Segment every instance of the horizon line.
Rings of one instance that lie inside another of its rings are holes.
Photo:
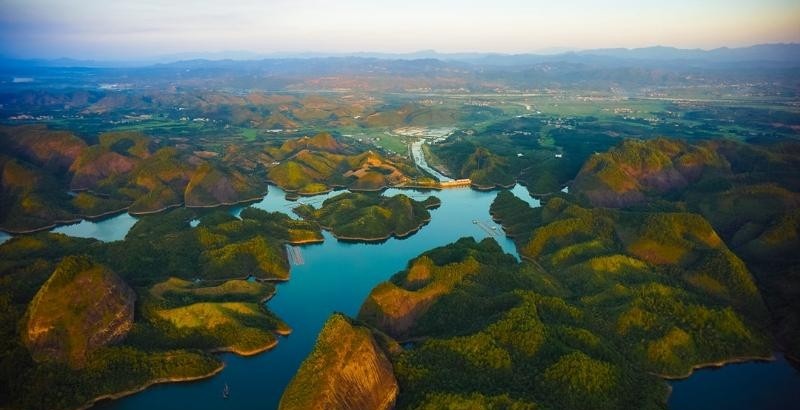
[[[134,57],[129,59],[93,57],[78,57],[63,55],[55,57],[39,56],[25,56],[0,54],[0,60],[33,61],[49,61],[68,60],[80,62],[119,63],[155,63],[174,62],[196,60],[221,61],[229,60],[238,61],[251,61],[274,58],[295,58],[360,57],[364,55],[405,56],[411,56],[417,54],[427,54],[443,56],[469,55],[482,56],[553,56],[583,53],[594,51],[607,51],[611,50],[630,51],[653,49],[667,49],[680,51],[709,52],[720,50],[734,50],[745,49],[762,46],[799,46],[799,41],[756,43],[740,46],[722,46],[707,48],[699,47],[689,48],[660,44],[638,47],[612,47],[583,48],[564,46],[545,47],[536,50],[515,52],[491,51],[439,51],[435,49],[420,49],[412,51],[388,51],[372,50],[350,51],[316,51],[312,50],[296,51],[271,51],[263,52],[247,50],[183,51],[146,56]],[[214,58],[214,55],[225,55],[223,54],[239,55]],[[186,56],[186,60],[178,59]]]

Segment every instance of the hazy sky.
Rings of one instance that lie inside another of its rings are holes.
[[[655,45],[708,48],[774,42],[800,42],[800,0],[637,0],[607,1],[459,0],[340,0],[336,1],[304,0],[0,0],[0,54],[19,57],[61,57],[116,59],[133,59],[174,53],[246,50],[260,53],[318,51],[327,52],[379,51],[404,53],[428,48],[443,52],[479,51],[528,52],[551,48],[637,47]]]

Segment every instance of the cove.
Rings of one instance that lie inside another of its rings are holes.
[[[51,232],[64,234],[69,236],[85,238],[94,238],[106,242],[123,240],[128,232],[136,222],[139,219],[125,212],[112,217],[95,221],[85,219],[75,224],[65,225],[59,226],[51,230]]]
[[[335,311],[355,317],[361,304],[373,287],[406,267],[409,260],[430,249],[448,244],[464,236],[471,236],[479,240],[492,236],[506,252],[518,256],[512,240],[506,238],[499,226],[496,231],[485,229],[472,221],[479,220],[486,226],[498,226],[490,219],[489,208],[498,191],[483,192],[469,189],[429,191],[390,189],[382,194],[390,196],[402,193],[420,200],[434,194],[443,204],[431,212],[431,221],[415,234],[405,239],[390,239],[381,243],[354,243],[338,242],[329,232],[324,232],[324,243],[300,246],[305,264],[292,267],[290,281],[278,284],[276,294],[266,305],[292,328],[290,336],[280,338],[277,346],[272,350],[253,357],[241,357],[231,354],[223,354],[219,357],[225,362],[225,369],[214,377],[196,382],[156,385],[140,393],[117,400],[99,403],[96,408],[121,410],[146,408],[151,409],[191,408],[196,409],[272,409],[277,407],[282,392],[312,348],[326,319]],[[296,202],[286,201],[283,190],[269,185],[269,193],[262,201],[251,206],[272,211],[281,211],[296,217],[291,211],[291,207],[303,202],[318,206],[321,200],[340,193],[336,191],[317,197],[302,197]],[[538,206],[538,201],[530,197],[524,187],[516,186],[513,192],[533,205]],[[230,388],[230,398],[222,399],[222,391],[226,382]],[[234,207],[230,211],[236,216],[244,207]]]
[[[672,392],[668,401],[669,408],[674,410],[713,409],[744,410],[756,409],[767,410],[781,410],[795,408],[800,400],[800,373],[779,353],[775,353],[776,360],[767,362],[750,362],[727,365],[721,368],[701,369],[697,370],[687,379],[671,382]]]

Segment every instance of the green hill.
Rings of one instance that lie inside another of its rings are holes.
[[[388,187],[406,184],[419,175],[418,171],[412,166],[403,162],[390,160],[372,151],[357,152],[341,143],[325,132],[310,138],[306,137],[286,141],[279,147],[270,147],[265,150],[275,161],[269,169],[267,176],[275,184],[288,191],[306,195],[314,194],[328,191],[335,187],[345,187],[355,190],[380,190]]]
[[[706,174],[727,172],[729,163],[709,145],[693,145],[677,140],[660,138],[646,141],[626,140],[608,152],[592,155],[575,178],[573,189],[593,204],[599,206],[622,207],[644,203],[648,196],[657,196],[688,188],[689,184],[697,181]]]
[[[117,275],[103,266],[95,264],[88,257],[74,257],[70,256],[61,261],[51,276],[39,290],[29,305],[24,341],[36,361],[63,361],[76,368],[84,366],[89,355],[107,345],[121,340],[132,329],[133,321],[135,294]]]
[[[326,229],[331,231],[337,238],[347,240],[374,241],[384,240],[392,236],[399,237],[409,236],[418,230],[430,220],[429,208],[439,207],[440,201],[435,197],[430,197],[423,201],[417,201],[401,194],[390,197],[369,193],[345,193],[325,200],[319,210],[307,205],[295,208],[295,212],[307,219],[315,221]]]
[[[222,362],[210,352],[230,351],[247,356],[273,347],[281,334],[287,334],[292,330],[265,307],[263,302],[275,292],[271,280],[286,280],[289,266],[284,244],[322,241],[322,235],[315,223],[291,220],[287,215],[249,208],[242,211],[240,220],[223,211],[193,210],[183,208],[140,218],[123,241],[108,242],[44,233],[15,237],[0,246],[0,362],[7,364],[0,371],[0,388],[8,394],[0,396],[0,407],[34,409],[70,409],[86,405],[101,397],[137,390],[154,383],[204,378],[221,370]],[[189,225],[193,219],[200,219],[196,228]]]
[[[659,139],[650,141],[627,141],[607,153],[595,155],[584,166],[570,189],[580,198],[595,205],[657,210],[664,209],[695,212],[704,216],[727,245],[745,261],[756,277],[762,295],[772,315],[774,331],[779,337],[779,343],[791,356],[800,357],[800,310],[797,272],[800,265],[800,257],[794,250],[797,244],[797,219],[793,216],[800,202],[800,144],[792,141],[752,144],[723,140],[715,140],[692,144],[674,140]]]
[[[321,408],[350,409],[393,409],[398,391],[398,385],[392,370],[392,366],[370,329],[354,323],[340,314],[334,314],[328,319],[319,336],[313,351],[303,363],[282,395],[279,408],[283,410]]]
[[[491,209],[494,216],[512,230],[524,261],[518,263],[489,238],[479,243],[470,238],[426,252],[410,262],[407,269],[374,288],[360,309],[359,320],[400,342],[408,342],[402,350],[385,347],[383,352],[390,358],[400,389],[396,408],[435,408],[443,403],[459,403],[465,407],[500,406],[585,409],[663,408],[668,387],[661,377],[682,377],[695,367],[744,358],[769,357],[772,344],[765,325],[767,314],[749,271],[700,215],[684,213],[642,213],[584,208],[556,196],[536,211],[509,193],[500,194]],[[326,342],[326,351],[348,348],[345,340],[331,349]]]
[[[230,280],[214,286],[200,285],[175,278],[171,278],[151,287],[144,300],[145,305],[142,309],[146,320],[161,332],[163,338],[168,339],[170,343],[190,345],[221,351],[232,351],[241,355],[251,355],[273,347],[278,343],[275,334],[289,335],[291,329],[260,304],[275,293],[274,286],[268,283],[250,282],[243,280]]]

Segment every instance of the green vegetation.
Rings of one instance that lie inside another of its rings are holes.
[[[403,194],[387,197],[378,194],[366,193],[345,193],[325,200],[318,210],[306,204],[295,208],[295,212],[307,219],[315,221],[328,230],[332,231],[337,238],[347,240],[370,241],[382,241],[392,236],[399,237],[405,237],[414,233],[430,220],[428,209],[438,207],[440,203],[439,199],[435,197],[430,197],[423,201],[417,201]]]
[[[16,142],[4,146],[0,156],[2,171],[3,206],[0,215],[0,227],[12,231],[35,230],[85,217],[100,216],[129,209],[133,213],[152,213],[183,204],[202,207],[215,206],[254,199],[262,196],[266,178],[256,170],[254,164],[241,162],[235,155],[220,159],[198,155],[188,147],[174,146],[159,147],[156,140],[136,132],[115,132],[100,135],[98,144],[88,146],[74,135],[61,131],[52,131],[42,127],[2,128],[0,137]],[[68,191],[81,191],[71,197]]]
[[[800,244],[797,239],[797,208],[800,203],[799,188],[800,163],[797,155],[800,145],[789,141],[754,144],[720,140],[691,144],[680,141],[660,139],[649,141],[627,141],[607,153],[593,156],[577,176],[574,188],[580,197],[591,203],[608,206],[632,206],[641,210],[656,210],[661,209],[696,212],[704,216],[726,244],[741,257],[756,277],[762,295],[772,315],[774,331],[781,346],[793,357],[800,355],[800,324],[797,283],[797,275],[800,259],[795,250]],[[681,258],[679,245],[654,249],[646,241],[631,245],[633,251],[652,252],[660,257]],[[699,276],[692,279],[696,285],[711,289],[718,288],[714,278]],[[737,265],[733,271],[743,270]]]
[[[508,186],[517,181],[524,183],[532,193],[543,194],[557,192],[574,177],[583,163],[593,152],[605,150],[616,142],[617,138],[596,130],[596,118],[577,118],[568,120],[544,118],[537,116],[525,116],[495,121],[481,128],[455,132],[447,141],[431,146],[432,162],[442,164],[454,178],[471,178],[478,187]],[[557,123],[557,127],[548,124]]]
[[[379,190],[408,183],[420,173],[415,168],[404,162],[389,160],[372,151],[358,153],[342,145],[329,134],[321,133],[311,138],[307,137],[286,141],[279,147],[271,147],[266,150],[274,165],[268,170],[268,177],[273,183],[290,192],[306,195],[329,191],[334,187],[343,186],[353,190]]]
[[[548,200],[535,210],[506,190],[499,193],[490,211],[516,242],[524,262],[518,263],[493,243],[466,240],[424,253],[393,278],[375,288],[363,304],[359,323],[334,314],[283,400],[283,407],[385,407],[397,400],[397,408],[663,408],[666,389],[660,376],[683,377],[693,366],[769,354],[772,345],[766,327],[771,324],[778,347],[800,358],[799,154],[795,89],[772,82],[658,89],[669,97],[642,95],[641,84],[674,84],[669,75],[624,69],[609,74],[615,84],[636,84],[622,95],[590,78],[574,90],[533,69],[488,82],[450,74],[411,76],[381,75],[257,80],[276,89],[342,88],[373,91],[329,94],[224,92],[183,86],[173,90],[78,91],[35,90],[4,97],[2,113],[55,115],[48,125],[0,126],[0,229],[18,232],[115,212],[151,213],[182,205],[192,206],[141,219],[123,241],[109,244],[45,233],[13,238],[0,249],[0,408],[71,409],[101,396],[139,388],[157,380],[202,378],[221,367],[209,351],[226,350],[248,355],[268,348],[290,329],[261,304],[275,291],[271,281],[290,277],[284,244],[322,241],[319,224],[341,237],[373,240],[410,234],[424,224],[435,201],[352,193],[335,197],[318,209],[299,207],[305,222],[248,207],[236,219],[226,212],[198,209],[259,198],[269,180],[296,196],[342,188],[374,192],[392,186],[433,184],[403,156],[411,139],[400,127],[454,127],[451,137],[425,146],[428,160],[455,178],[471,178],[476,188],[496,188],[519,182]],[[127,308],[127,290],[128,283],[136,294],[135,316]],[[239,79],[230,89],[247,87],[251,79]],[[568,183],[572,196],[558,193]],[[402,350],[394,340],[411,343]],[[596,74],[575,71],[583,79]]]
[[[341,314],[335,314],[328,319],[319,336],[313,351],[303,363],[282,396],[279,407],[284,410],[320,408],[389,410],[393,409],[398,391],[397,382],[392,372],[392,366],[369,328],[351,322]]]
[[[131,131],[100,134],[97,144],[87,145],[72,134],[40,127],[7,127],[0,130],[0,138],[12,141],[0,151],[0,160],[3,206],[0,212],[0,227],[14,232],[42,229],[54,224],[126,210],[140,214],[157,212],[184,204],[189,207],[212,207],[257,199],[264,195],[264,187],[269,179],[287,191],[308,194],[324,192],[339,186],[369,191],[407,184],[421,175],[415,168],[401,159],[390,160],[372,151],[363,152],[342,144],[325,132],[314,136],[285,140],[281,144],[263,143],[244,149],[241,144],[225,147],[223,154],[183,143],[171,144]]]
[[[138,390],[152,383],[203,378],[221,369],[221,362],[210,353],[216,351],[231,351],[248,356],[275,346],[278,334],[287,334],[292,330],[262,304],[276,289],[263,279],[285,280],[289,276],[284,244],[323,240],[319,230],[313,223],[291,220],[287,215],[250,208],[241,211],[241,220],[221,211],[202,211],[183,208],[139,219],[123,241],[104,243],[94,240],[73,238],[59,234],[41,233],[13,238],[0,246],[0,311],[2,315],[0,360],[4,365],[0,377],[0,407],[35,409],[67,409],[81,406],[103,396]],[[197,217],[201,222],[193,229],[188,223]],[[245,280],[249,275],[261,280]]]
[[[124,338],[132,326],[133,320],[135,293],[116,274],[84,257],[69,256],[61,260],[53,273],[40,289],[29,305],[27,313],[27,325],[23,338],[34,359],[39,362],[46,361],[66,362],[73,368],[82,368],[87,357],[100,348]]]
[[[575,180],[574,189],[594,205],[618,207],[641,204],[649,196],[661,195],[685,188],[691,183],[696,182],[701,176],[724,173],[729,164],[709,145],[690,145],[682,141],[660,138],[654,140],[646,141],[628,140],[606,153],[594,155],[586,162]]]
[[[725,245],[701,215],[683,213],[640,213],[584,208],[557,196],[550,199],[536,211],[506,191],[498,195],[491,212],[512,233],[525,261],[518,263],[489,238],[479,243],[469,238],[427,252],[410,262],[407,269],[374,289],[364,303],[358,316],[364,323],[398,341],[411,343],[404,350],[385,348],[400,387],[397,408],[433,408],[446,399],[476,408],[487,404],[517,408],[663,408],[667,388],[661,377],[683,377],[695,366],[747,357],[769,357],[771,341],[763,322],[768,315],[748,269]],[[347,343],[325,350],[330,356]]]
[[[274,293],[274,286],[270,284],[240,280],[231,280],[215,286],[196,284],[175,278],[171,278],[166,281],[153,286],[145,296],[141,310],[147,324],[140,327],[134,338],[141,338],[151,334],[158,334],[157,340],[161,340],[165,347],[170,345],[218,350],[228,350],[244,355],[251,355],[272,347],[278,342],[274,333],[287,334],[291,331],[288,327],[260,304]],[[148,343],[156,343],[151,338]]]

